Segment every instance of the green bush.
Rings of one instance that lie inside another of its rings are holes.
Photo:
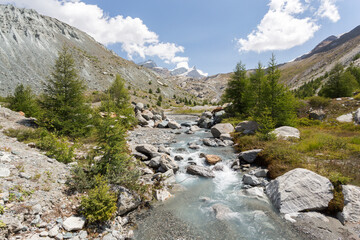
[[[297,119],[297,126],[307,126],[307,127],[311,126],[320,125],[321,123],[322,122],[318,120],[314,120],[307,118],[301,118]]]
[[[111,219],[117,209],[116,204],[116,200],[115,194],[110,192],[108,186],[106,182],[102,177],[98,176],[96,179],[95,188],[89,191],[88,196],[84,196],[81,201],[81,212],[86,218],[89,223],[102,222],[106,221]]]
[[[316,109],[322,109],[326,107],[330,104],[331,99],[319,96],[315,96],[308,98],[309,105],[313,108]]]
[[[41,134],[40,139],[36,144],[39,149],[47,151],[46,154],[47,156],[52,157],[59,161],[59,162],[68,163],[73,161],[75,145],[70,146],[65,137],[59,138],[53,133],[47,132],[49,131],[44,130]]]
[[[0,207],[0,215],[4,214],[4,208],[1,204]]]
[[[38,117],[40,113],[40,108],[37,101],[35,96],[32,92],[31,88],[28,86],[25,88],[22,83],[15,88],[15,90],[14,95],[8,97],[9,107],[11,110],[16,111],[20,111],[24,112],[27,117]]]
[[[71,169],[71,176],[68,178],[67,185],[71,191],[83,192],[94,187],[94,180],[95,180],[91,171],[91,169],[87,171],[86,171],[81,167],[77,166]]]
[[[7,136],[17,138],[18,141],[22,142],[26,142],[35,141],[39,139],[42,131],[44,131],[43,130],[39,128],[37,129],[25,128],[21,128],[17,129],[9,128],[11,129],[6,129],[4,132]]]

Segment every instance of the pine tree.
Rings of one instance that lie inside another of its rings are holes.
[[[90,107],[86,104],[84,95],[85,85],[78,75],[73,57],[68,48],[64,47],[55,63],[54,69],[44,86],[44,93],[42,97],[41,104],[45,112],[40,122],[46,127],[51,130],[55,130],[64,135],[75,137],[86,134],[88,132],[86,128],[90,121],[89,116],[90,112]]]

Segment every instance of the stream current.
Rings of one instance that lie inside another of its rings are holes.
[[[142,240],[163,240],[207,239],[231,240],[236,239],[289,239],[293,240],[301,239],[278,214],[266,197],[259,197],[249,196],[244,193],[242,179],[243,174],[232,170],[230,165],[237,157],[232,147],[207,147],[202,144],[202,139],[212,137],[211,133],[207,130],[202,129],[190,135],[183,133],[176,136],[176,143],[170,144],[171,156],[181,155],[184,159],[178,162],[180,169],[176,174],[177,183],[183,186],[186,190],[178,192],[172,198],[154,207],[138,221],[138,228],[135,232],[135,239]],[[187,174],[186,169],[190,162],[194,162],[198,165],[206,166],[204,158],[199,158],[200,153],[219,155],[224,160],[216,165],[222,166],[223,171],[214,171],[216,177],[207,179]],[[212,206],[218,203],[231,209],[217,219]],[[188,147],[189,142],[194,142],[200,145],[199,149],[193,150]],[[176,120],[180,123],[187,121],[181,120]]]

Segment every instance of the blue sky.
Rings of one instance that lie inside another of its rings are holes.
[[[89,34],[124,58],[138,62],[153,58],[159,66],[170,68],[177,66],[195,66],[210,75],[229,72],[233,70],[237,62],[241,60],[249,68],[255,67],[259,61],[266,65],[270,56],[274,52],[279,63],[289,61],[309,51],[322,40],[331,35],[338,35],[351,30],[360,24],[360,0],[201,0],[90,0],[0,0],[2,4],[10,3],[20,7],[32,8],[45,15],[51,16],[75,26]]]

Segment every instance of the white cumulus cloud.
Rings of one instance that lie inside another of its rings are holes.
[[[113,17],[107,16],[102,9],[95,5],[85,3],[80,0],[0,0],[0,4],[12,4],[18,7],[30,8],[35,10],[44,15],[51,16],[78,28],[92,36],[96,40],[105,45],[120,43],[123,50],[127,53],[129,58],[137,55],[144,59],[147,56],[152,57],[156,56],[168,63],[177,63],[190,60],[186,57],[181,57],[176,54],[184,52],[184,47],[179,46],[174,43],[161,42],[157,34],[149,30],[140,18],[125,17],[120,15]]]
[[[315,33],[319,30],[321,26],[318,22],[318,18],[327,18],[334,22],[338,21],[340,18],[337,8],[335,4],[336,0],[270,0],[269,7],[269,11],[264,16],[257,28],[250,33],[246,38],[236,39],[239,46],[239,51],[254,51],[258,52],[280,50],[285,50],[296,46],[301,45],[313,37]],[[314,14],[306,14],[313,11],[316,2],[320,2],[320,5]]]

